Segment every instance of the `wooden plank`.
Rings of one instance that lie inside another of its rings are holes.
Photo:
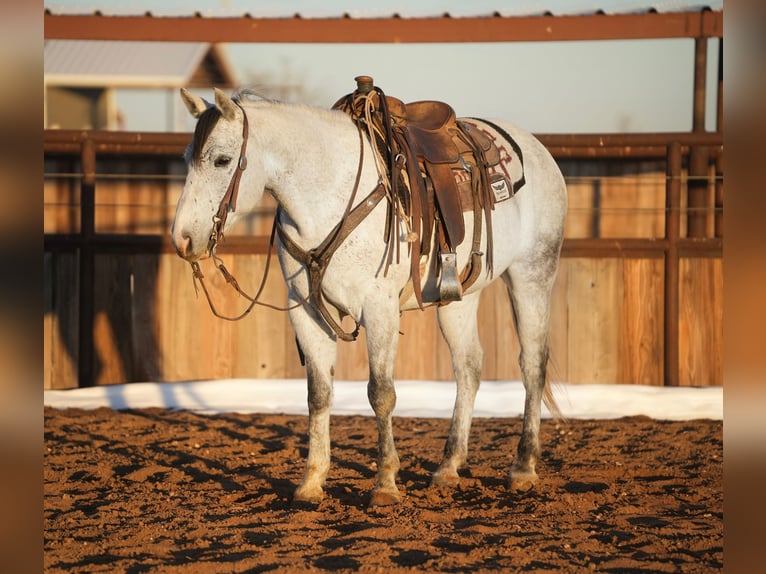
[[[600,195],[599,232],[596,237],[619,237],[650,238],[663,237],[665,220],[665,188],[666,180],[664,162],[629,162],[625,166],[613,163],[605,165],[600,182]]]
[[[95,258],[94,285],[94,339],[93,376],[95,384],[114,384],[132,380],[132,328],[130,262],[127,257],[115,257],[98,254]]]
[[[160,255],[130,255],[131,265],[131,323],[132,372],[134,381],[145,381],[164,380],[163,365],[160,343],[158,339],[161,328],[159,313],[160,308],[158,303]]]
[[[46,285],[50,281],[52,288],[47,299],[51,307],[46,306],[44,321],[49,327],[50,338],[45,338],[49,346],[44,355],[44,361],[50,361],[47,371],[46,388],[57,389],[76,388],[78,384],[78,304],[78,275],[76,254],[48,254],[49,264],[45,269],[47,276]]]
[[[620,368],[619,382],[648,385],[663,385],[663,358],[664,354],[663,337],[663,281],[664,265],[662,260],[654,259],[624,259],[623,264],[623,273],[624,295],[621,312],[622,318],[619,356]]]
[[[43,324],[43,356],[44,360],[43,371],[44,389],[49,389],[53,388],[54,381],[52,365],[52,357],[54,341],[54,317],[53,282],[53,254],[49,253],[44,253],[43,258],[43,269],[44,273],[43,292],[44,311]]]
[[[451,368],[451,364],[443,365],[444,361],[443,353],[438,352],[439,343],[446,346],[442,339],[437,320],[435,307],[428,307],[424,311],[416,310],[406,312],[402,315],[400,325],[401,336],[399,341],[395,373],[396,379],[409,379],[442,378],[445,370]]]
[[[569,367],[568,345],[569,333],[568,329],[569,317],[569,308],[567,295],[569,278],[569,260],[561,258],[557,275],[552,292],[551,305],[551,313],[549,327],[549,356],[548,377],[550,381],[564,382],[569,380]]]
[[[649,238],[662,237],[664,233],[665,184],[664,161],[638,161],[634,160],[608,161],[604,160],[587,162],[567,160],[560,162],[567,184],[569,203],[566,227],[566,238],[588,238],[592,237],[615,238]]]
[[[520,348],[515,328],[511,302],[504,282],[499,278],[482,293],[479,311],[479,328],[480,338],[484,351],[484,366],[481,379],[488,380],[520,380],[521,375],[518,360]]]
[[[189,267],[178,256],[161,255],[158,276],[157,312],[160,327],[158,338],[163,368],[163,380],[168,381],[177,381],[204,378],[208,373],[202,363],[207,354],[207,350],[202,344],[200,332],[208,330],[209,326],[204,318],[205,313],[209,313],[203,300],[194,297]]]
[[[621,324],[622,319],[620,311],[623,297],[622,272],[622,259],[578,259],[569,260],[569,282],[568,286],[569,316],[568,331],[569,335],[568,356],[569,381],[573,383],[606,383],[623,382],[619,376],[619,359]]]
[[[595,237],[594,220],[594,213],[593,209],[596,199],[596,187],[599,175],[596,166],[590,163],[577,162],[569,160],[558,162],[566,179],[568,201],[568,205],[565,229],[565,237],[570,238],[586,238]]]
[[[680,263],[679,308],[679,384],[683,386],[717,386],[723,384],[723,263],[722,259],[698,258],[681,258]]]
[[[93,373],[96,385],[107,385],[111,384],[129,382],[132,378],[125,368],[124,357],[121,352],[122,344],[125,340],[122,333],[118,335],[115,331],[116,326],[110,320],[108,313],[102,311],[95,314],[93,327],[94,333],[94,361],[95,367]]]
[[[44,233],[73,233],[79,231],[79,178],[71,177],[56,178],[46,177],[43,187],[44,221]],[[45,173],[71,174],[77,171],[75,167],[75,160],[70,158],[45,158]]]
[[[235,338],[233,350],[235,357],[233,376],[249,378],[284,378],[287,372],[297,369],[301,369],[294,341],[294,334],[287,313],[260,306],[256,306],[245,318],[238,322],[229,324],[234,327],[233,333]],[[237,278],[242,289],[252,296],[256,293],[261,281],[266,261],[266,255],[240,255],[235,258],[234,267],[229,269]],[[275,258],[259,301],[284,307],[287,301],[287,290]],[[236,299],[240,310],[246,309],[249,304],[244,298],[238,297],[232,291],[226,296]]]
[[[358,339],[352,342],[338,342],[338,348],[336,374],[335,378],[338,380],[344,380],[365,381],[369,379],[369,369],[367,357],[366,342],[366,334],[364,329],[361,329]],[[293,340],[293,347],[296,345]]]

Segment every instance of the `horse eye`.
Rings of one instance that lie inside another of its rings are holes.
[[[217,167],[224,167],[228,165],[231,161],[231,157],[225,156],[220,156],[214,160],[214,166]]]

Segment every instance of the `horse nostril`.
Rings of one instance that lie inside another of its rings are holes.
[[[191,251],[191,237],[186,234],[182,234],[180,241],[178,241],[176,246],[179,253],[182,257],[186,257],[187,253]]]

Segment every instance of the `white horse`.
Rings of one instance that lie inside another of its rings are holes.
[[[381,180],[369,143],[346,113],[287,103],[232,99],[216,88],[213,104],[182,90],[182,98],[192,115],[198,118],[194,138],[187,151],[188,173],[172,227],[172,242],[180,256],[192,263],[209,255],[214,216],[232,179],[241,177],[241,191],[225,227],[257,207],[264,193],[272,194],[279,206],[279,222],[290,239],[305,250],[318,246],[345,215],[356,182],[359,191],[352,203],[359,205]],[[555,409],[546,381],[550,302],[562,241],[567,202],[565,183],[558,166],[542,144],[530,134],[507,122],[496,122],[522,148],[526,185],[508,200],[496,204],[492,216],[494,275],[502,277],[509,291],[521,350],[519,359],[526,396],[522,432],[508,481],[510,489],[527,490],[537,481],[535,465],[540,456],[539,431],[542,400]],[[368,397],[375,414],[379,433],[377,478],[370,500],[370,505],[394,504],[402,498],[396,484],[399,462],[392,431],[392,415],[395,405],[394,369],[401,312],[419,308],[414,296],[405,296],[411,268],[406,256],[394,261],[384,274],[388,247],[383,239],[387,213],[386,201],[379,202],[337,249],[324,275],[320,290],[334,317],[349,316],[365,328],[369,363]],[[289,316],[306,362],[309,406],[308,457],[305,476],[295,492],[295,500],[316,503],[324,497],[323,488],[330,465],[330,415],[338,337],[309,300],[309,279],[306,266],[291,255],[281,241],[277,242],[278,256],[289,293]],[[466,461],[474,401],[480,382],[483,354],[478,334],[477,313],[481,291],[494,279],[485,272],[456,302],[438,307],[439,326],[450,348],[457,385],[456,400],[442,462],[431,478],[434,485],[455,485],[459,482],[458,470]],[[432,264],[422,278],[424,301],[439,297]],[[457,249],[458,271],[470,258],[471,241],[464,241]],[[465,213],[466,238],[472,236],[473,216]],[[408,252],[404,231],[400,237],[402,253]],[[239,160],[246,144],[246,161]],[[481,239],[486,246],[486,228]]]

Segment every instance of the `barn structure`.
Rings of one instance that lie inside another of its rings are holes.
[[[492,42],[686,38],[695,44],[693,129],[688,133],[538,134],[564,170],[570,193],[570,212],[551,321],[552,379],[560,381],[704,386],[722,384],[723,141],[721,72],[718,79],[718,117],[715,131],[704,130],[708,39],[723,39],[723,11],[697,9],[683,12],[591,13],[579,15],[514,15],[401,17],[358,18],[348,14],[317,18],[296,15],[264,18],[252,13],[229,17],[78,14],[45,13],[45,39],[186,42]],[[247,320],[234,324],[212,318],[203,299],[196,299],[187,265],[173,253],[167,232],[185,171],[180,156],[190,134],[110,132],[98,130],[45,130],[45,389],[148,380],[172,381],[208,378],[303,378],[287,315],[260,309]],[[404,315],[396,375],[405,379],[452,379],[450,359],[432,310]],[[503,286],[499,283],[483,295],[481,336],[485,351],[484,379],[518,379],[517,346]],[[260,276],[268,243],[266,233],[274,205],[265,203],[262,212],[229,237],[219,252],[242,284],[255,284]],[[336,378],[367,379],[364,339],[341,348]],[[279,303],[287,295],[280,275],[273,273],[263,298]],[[223,307],[233,312],[242,301],[228,300]]]
[[[180,131],[181,106],[177,94],[179,88],[196,88],[214,85],[224,88],[236,87],[237,81],[221,45],[204,42],[179,42],[173,43],[110,41],[102,42],[49,40],[44,43],[44,124],[47,129],[76,129],[117,130],[125,128],[117,102],[118,91],[124,90],[156,92],[167,112],[162,125],[166,131]],[[164,49],[161,58],[155,57],[161,45]]]

